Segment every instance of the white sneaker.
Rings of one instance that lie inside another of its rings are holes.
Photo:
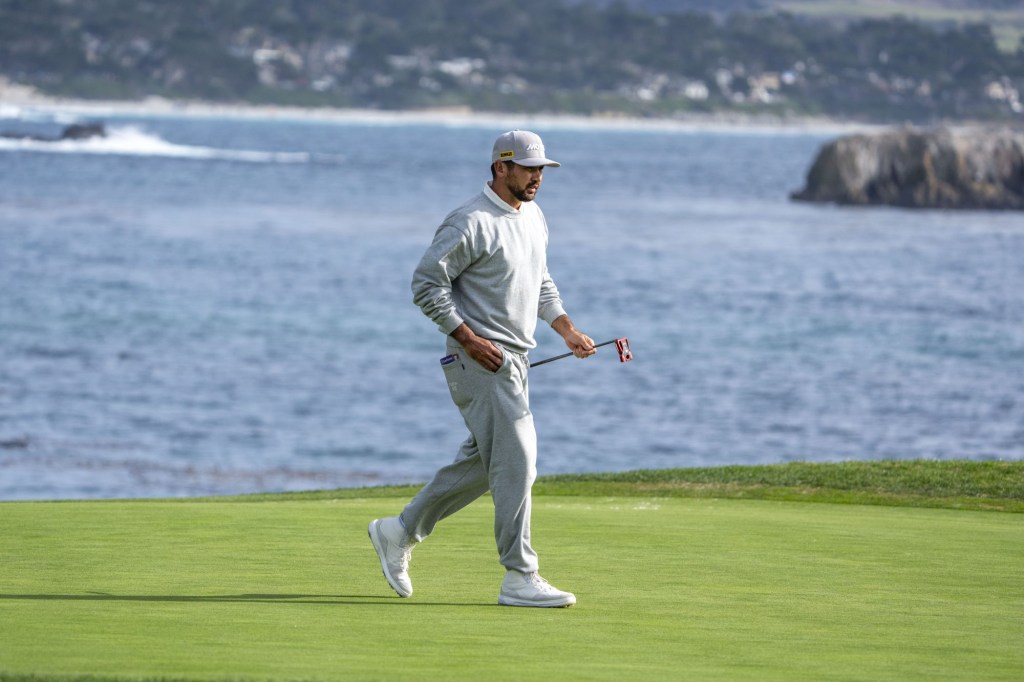
[[[561,591],[551,585],[537,573],[523,573],[513,570],[508,570],[502,584],[498,602],[500,605],[534,607],[567,607],[576,604],[576,598],[572,593]]]
[[[408,569],[412,551],[416,543],[410,541],[397,517],[389,517],[372,521],[368,527],[368,534],[379,558],[384,575],[390,585],[401,598],[411,597],[413,590],[408,573]]]

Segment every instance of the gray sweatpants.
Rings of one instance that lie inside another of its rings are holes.
[[[537,445],[533,418],[529,408],[527,378],[529,362],[526,356],[504,349],[505,358],[500,369],[494,374],[476,363],[459,345],[449,338],[448,353],[458,357],[443,367],[452,399],[459,408],[470,434],[452,463],[438,470],[432,479],[403,510],[401,519],[408,533],[419,542],[431,533],[438,522],[469,504],[490,490],[494,504],[494,531],[500,561],[506,568],[528,573],[538,570],[537,556],[530,544],[531,489],[536,476]]]

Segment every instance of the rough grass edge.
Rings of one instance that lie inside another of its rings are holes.
[[[539,477],[533,492],[539,496],[608,497],[660,497],[738,499],[909,507],[1024,513],[1024,461],[922,460],[883,460],[824,463],[799,462],[771,465],[636,470],[617,473],[562,474]],[[421,488],[420,484],[398,485],[282,493],[266,493],[226,497],[190,498],[222,502],[320,500],[397,497],[411,497]]]

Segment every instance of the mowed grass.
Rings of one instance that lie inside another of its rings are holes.
[[[404,495],[338,498],[12,503],[0,504],[0,679],[154,679],[253,680],[492,679],[908,680],[919,679],[1019,680],[1024,665],[1024,516],[1014,513],[745,499],[615,494],[578,482],[556,494],[539,493],[534,504],[534,539],[546,578],[576,593],[579,603],[569,610],[513,609],[495,605],[502,574],[491,539],[492,509],[487,497],[444,522],[413,554],[414,597],[399,600],[386,585],[365,531],[369,519],[397,512],[408,498]],[[1020,489],[1002,491],[1019,499]]]

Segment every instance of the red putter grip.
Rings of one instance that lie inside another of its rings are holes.
[[[620,338],[615,340],[615,345],[619,354],[620,362],[630,362],[633,358],[632,353],[629,346],[629,342],[627,338]]]

